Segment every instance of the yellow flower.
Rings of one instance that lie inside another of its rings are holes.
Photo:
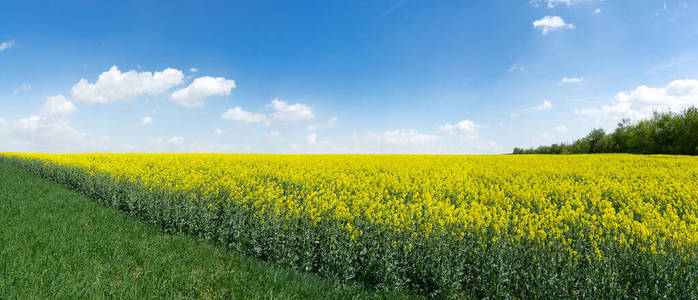
[[[42,167],[48,170],[54,166],[76,167],[85,170],[89,177],[108,175],[118,184],[134,183],[140,185],[144,193],[170,192],[185,196],[175,198],[211,210],[216,210],[231,203],[240,205],[261,219],[272,216],[289,220],[308,219],[317,224],[327,224],[326,220],[336,220],[337,230],[344,230],[353,241],[362,236],[364,225],[357,225],[358,219],[397,232],[412,232],[412,238],[432,239],[443,236],[478,237],[483,244],[500,241],[517,242],[526,241],[547,245],[563,244],[572,257],[591,255],[600,259],[609,246],[631,248],[658,254],[667,247],[689,248],[698,246],[698,183],[695,179],[698,162],[694,157],[670,156],[604,155],[528,156],[394,155],[311,155],[210,154],[76,154],[3,153],[3,156],[42,161]],[[593,253],[580,253],[585,245],[594,244]]]

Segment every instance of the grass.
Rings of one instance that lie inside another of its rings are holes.
[[[277,298],[315,299],[330,298],[408,298],[404,294],[388,291],[378,291],[280,267],[226,250],[219,246],[197,240],[189,236],[166,234],[156,228],[127,216],[114,209],[104,207],[88,198],[58,185],[6,164],[0,162],[0,299],[31,298]]]

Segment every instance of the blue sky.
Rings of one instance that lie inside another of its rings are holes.
[[[622,118],[641,119],[655,110],[679,110],[698,103],[698,1],[541,0],[505,1],[438,1],[386,0],[382,1],[260,1],[238,2],[121,1],[117,3],[5,1],[0,3],[0,151],[63,152],[202,152],[321,153],[506,153],[516,146],[529,146],[574,140],[596,127],[610,129]]]

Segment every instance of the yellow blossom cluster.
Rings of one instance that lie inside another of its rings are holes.
[[[582,240],[593,246],[597,256],[602,257],[598,244],[612,242],[616,245],[655,253],[667,247],[684,248],[698,246],[698,158],[677,156],[595,155],[544,156],[540,155],[513,156],[509,155],[483,156],[433,155],[273,155],[251,154],[61,154],[5,153],[10,156],[40,160],[47,163],[81,168],[93,174],[108,174],[117,180],[141,184],[145,190],[174,191],[188,195],[187,199],[215,208],[227,201],[237,201],[258,214],[271,213],[284,218],[304,218],[320,222],[324,217],[342,220],[354,239],[363,233],[351,226],[357,216],[390,230],[415,232],[427,238],[437,232],[459,237],[482,235],[492,242],[498,241],[573,244]],[[569,255],[576,258],[579,254],[568,246]]]

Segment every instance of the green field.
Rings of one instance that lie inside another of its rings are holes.
[[[323,298],[327,299],[346,298],[407,298],[400,294],[373,290],[307,274],[244,257],[215,245],[200,241],[186,235],[165,234],[156,228],[136,220],[114,209],[107,208],[59,185],[0,162],[0,299],[31,298],[37,299],[60,298],[259,298]]]

